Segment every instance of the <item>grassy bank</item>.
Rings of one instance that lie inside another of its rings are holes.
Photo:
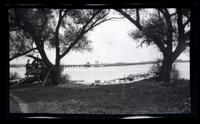
[[[36,87],[27,88],[11,89],[10,92],[14,95],[18,97],[28,104],[30,109],[29,111],[33,113],[65,113],[74,114],[72,113],[81,114],[143,114],[151,114],[184,113],[190,113],[190,84],[188,80],[180,80],[172,84],[174,85],[162,85],[161,82],[154,81],[153,79],[149,79],[127,84],[114,85],[104,86],[97,86],[93,87],[80,85],[75,87],[63,86],[41,87],[36,86]],[[11,104],[11,112],[15,112],[13,107]]]

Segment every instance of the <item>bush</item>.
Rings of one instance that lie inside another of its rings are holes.
[[[160,77],[159,76],[161,70],[162,64],[160,59],[156,61],[157,63],[152,65],[152,67],[150,69],[149,73],[155,75],[156,77]],[[180,78],[180,74],[179,69],[178,71],[175,63],[172,65],[171,75],[170,73],[170,79],[173,80],[179,80]]]
[[[172,66],[171,75],[170,76],[171,80],[179,80],[180,78],[180,71],[177,69],[176,64],[173,64]]]
[[[155,64],[152,65],[149,71],[149,73],[155,75],[157,78],[159,76],[161,69],[162,65],[161,61],[162,63],[162,60],[158,59]]]
[[[65,66],[60,66],[60,72],[61,80],[61,84],[63,84],[67,82],[69,82],[70,76],[66,73],[64,74],[63,72],[65,68],[63,67]]]
[[[67,74],[61,74],[61,80],[62,82],[60,83],[65,83],[69,81],[70,76]]]

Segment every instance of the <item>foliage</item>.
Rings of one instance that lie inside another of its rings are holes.
[[[60,72],[61,80],[60,84],[64,84],[69,82],[70,78],[70,76],[66,73],[64,73],[65,66],[64,68],[64,66],[60,66],[60,71],[59,69]]]
[[[49,47],[50,48],[54,48],[56,47],[56,43],[57,41],[55,40],[56,28],[58,25],[58,21],[54,18],[57,18],[59,15],[59,11],[66,11],[66,14],[61,21],[61,23],[59,35],[60,54],[63,54],[69,47],[73,42],[77,40],[77,38],[80,34],[85,25],[86,27],[83,31],[84,35],[83,35],[79,38],[79,42],[78,42],[70,49],[76,51],[81,51],[85,50],[90,51],[92,50],[91,46],[91,42],[88,38],[86,33],[93,30],[93,26],[94,26],[105,19],[105,18],[108,13],[106,10],[101,10],[101,12],[95,16],[93,16],[100,10],[96,9],[77,9],[63,10],[57,9],[59,10],[52,10],[55,14],[52,22],[54,22],[55,23],[53,27],[54,27],[54,31],[53,32],[49,38],[49,40],[47,44]]]
[[[148,44],[149,46],[152,42],[153,43],[155,44],[154,40],[157,39],[164,44],[166,44],[165,39],[166,41],[167,28],[163,19],[159,18],[155,16],[152,17],[146,22],[145,23],[143,26],[143,31],[139,30],[135,30],[130,32],[129,35],[134,39],[138,39],[143,41],[141,42]]]
[[[91,30],[96,26],[106,21],[106,16],[108,15],[108,11],[106,10],[92,9],[68,9],[70,10],[64,9],[32,9],[19,8],[15,9],[10,9],[9,12],[9,19],[10,31],[13,30],[23,30],[23,35],[29,35],[33,38],[33,42],[41,42],[37,44],[42,46],[41,47],[46,43],[50,49],[51,48],[57,48],[59,47],[60,51],[59,53],[63,58],[66,53],[68,53],[68,49],[77,51],[84,50],[92,50],[91,45],[90,47],[91,42],[87,37],[86,33]],[[56,46],[58,42],[58,46]]]
[[[9,24],[9,48],[10,48],[9,52],[10,60],[12,60],[16,58],[24,55],[37,49],[35,48],[34,47],[34,36],[33,38],[27,30],[34,32],[35,36],[38,34],[42,37],[45,38],[50,31],[48,27],[47,29],[47,23],[43,23],[48,20],[50,11],[45,9],[23,9],[21,8],[15,9],[12,8],[8,10]],[[45,30],[45,31],[43,30],[44,28]],[[46,31],[47,33],[47,34],[45,33]]]
[[[179,42],[180,32],[178,30],[178,25],[180,28],[180,26],[177,21],[177,10],[175,9],[169,9],[164,13],[168,13],[170,17],[168,17],[168,15],[163,15],[162,11],[158,9],[152,9],[153,13],[148,12],[146,9],[141,9],[140,10],[140,23],[142,27],[142,31],[141,29],[132,30],[129,34],[129,36],[138,41],[141,41],[141,47],[143,43],[150,44],[154,44],[159,45],[155,42],[158,41],[164,45],[165,46],[166,46],[170,43],[167,42],[172,42],[174,49],[177,45],[177,42]],[[183,24],[185,32],[188,32],[190,29],[190,18],[189,20],[190,15],[190,11],[187,9],[182,9],[183,18],[183,22],[186,24]],[[187,33],[186,33],[182,35],[185,35],[184,39],[188,44],[189,40]],[[169,36],[170,32],[172,35],[172,41],[168,41]],[[135,15],[135,12],[136,11],[129,12],[130,10],[127,12],[134,15]],[[146,14],[148,14],[148,18],[144,16],[144,14],[145,10],[146,10]],[[174,13],[170,12],[173,11],[174,11]],[[135,16],[133,17],[136,18]],[[185,21],[187,20],[188,22]]]
[[[155,44],[159,49],[162,53],[163,57],[162,66],[159,76],[161,80],[165,81],[169,81],[170,79],[170,74],[171,68],[173,63],[185,49],[189,46],[190,40],[190,10],[188,9],[172,8],[158,8],[150,10],[149,11],[149,16],[147,17],[140,13],[145,9],[135,8],[137,9],[132,9],[135,11],[127,11],[120,9],[116,9],[116,10],[129,20],[132,23],[137,27],[137,30],[132,31],[129,35],[134,39],[135,39],[140,42],[140,47],[144,44],[149,44],[147,45]]]
[[[180,71],[177,69],[176,64],[173,64],[171,73],[170,77],[171,76],[170,78],[173,80],[179,80],[180,78]]]
[[[60,40],[60,54],[63,54],[69,46],[75,39],[77,35],[75,32],[71,31],[72,30],[74,29],[72,28],[68,28],[70,29],[65,30],[65,34],[64,35],[60,34],[59,36]],[[88,35],[85,35],[81,37],[79,41],[71,50],[74,51],[82,51],[86,50],[87,51],[91,51],[92,49],[91,45],[92,41],[89,40],[87,36]],[[55,48],[55,38],[53,35],[48,39],[50,40],[46,42],[46,46],[47,45],[49,49]]]
[[[11,9],[9,22],[11,26],[10,30],[13,29],[18,30],[22,30],[24,35],[28,34],[31,37],[34,44],[41,57],[43,62],[47,65],[52,72],[52,80],[55,85],[59,83],[60,74],[58,74],[60,65],[60,60],[67,54],[72,50],[78,50],[76,51],[85,50],[91,50],[90,46],[91,42],[87,37],[87,33],[100,24],[108,20],[106,17],[109,11],[100,9],[51,9],[29,8],[30,9],[22,8],[14,8],[16,9]],[[48,48],[54,48],[56,53],[55,60],[55,64],[52,63],[47,56],[45,49],[48,44]],[[28,55],[30,57],[35,58],[35,56]],[[27,39],[26,42],[30,42]]]
[[[35,9],[29,8],[31,9],[22,8],[18,8],[12,11],[16,12],[15,13],[15,24],[18,28],[23,30],[27,33],[31,34],[35,34],[35,37],[39,37],[43,38],[47,37],[48,34],[52,31],[49,25],[50,18],[52,18],[52,14],[51,16],[52,11],[49,9]]]
[[[9,55],[10,59],[15,58],[15,56],[19,55],[17,54],[22,54],[22,56],[24,52],[25,53],[33,48],[32,44],[33,42],[31,41],[33,40],[25,36],[24,35],[23,31],[13,31],[8,34],[10,35],[9,38],[10,36],[9,43]]]

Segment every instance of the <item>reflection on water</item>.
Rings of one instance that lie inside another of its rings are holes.
[[[65,73],[69,74],[71,80],[83,80],[86,82],[92,82],[95,80],[110,80],[118,78],[121,78],[130,74],[139,74],[148,73],[149,70],[152,65],[153,64],[147,64],[145,65],[136,65],[126,66],[108,67],[92,67],[86,68],[88,67],[78,68],[66,68],[63,73],[65,74]],[[177,68],[180,72],[180,77],[186,79],[190,79],[190,68],[189,63],[177,63]],[[15,68],[11,67],[13,68],[10,68],[10,72],[16,72],[21,76],[19,77],[24,77],[25,71],[25,67]]]

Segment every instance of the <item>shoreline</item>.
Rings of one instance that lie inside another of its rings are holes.
[[[86,82],[83,80],[79,81],[81,82],[74,80],[76,81],[72,80],[69,80],[72,82],[77,84],[88,85],[110,85],[125,84],[132,83],[143,80],[152,78],[155,76],[151,75],[153,76],[150,76],[142,78],[136,79],[131,81],[127,79],[126,79],[122,81],[117,80],[119,79],[114,80],[116,79],[112,80],[95,80],[91,82]],[[100,82],[95,82],[95,81],[99,81]]]
[[[130,74],[137,74],[148,73],[151,67],[151,65],[143,65],[142,67],[138,66],[132,67],[126,66],[106,68],[100,68],[102,67],[96,68],[68,68],[64,69],[63,74],[68,74],[70,78],[70,80],[83,80],[86,82],[90,82],[89,85],[92,81],[93,82],[96,80],[109,80],[116,79],[120,77],[122,78],[125,76],[123,75],[127,76]],[[189,64],[184,63],[180,63],[180,66],[178,63],[177,68],[180,72],[180,78],[190,79],[190,68]],[[10,68],[10,76],[12,72],[14,74],[15,72],[19,74],[17,75],[22,78],[24,78],[25,70],[25,68]]]

